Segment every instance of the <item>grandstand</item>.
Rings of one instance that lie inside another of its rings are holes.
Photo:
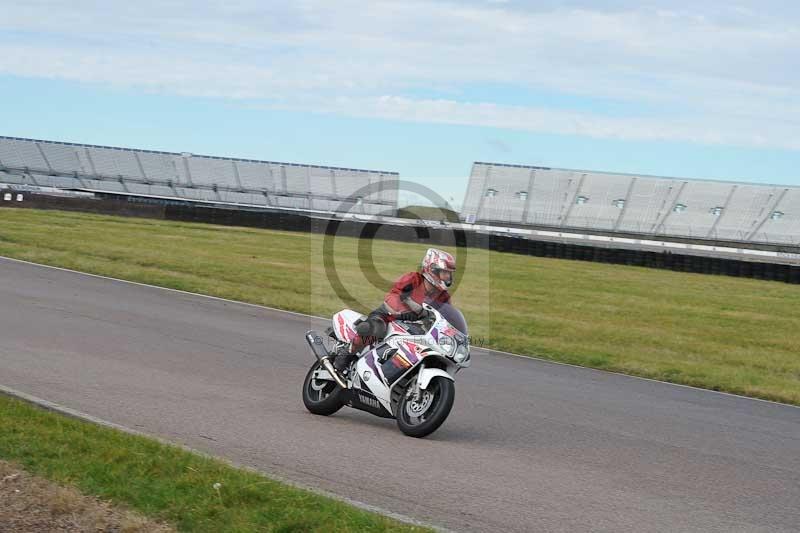
[[[580,230],[611,234],[632,234],[665,238],[673,237],[755,244],[800,245],[800,187],[674,178],[479,162],[474,162],[461,215],[467,223],[522,227],[558,228],[571,231]]]
[[[255,160],[90,145],[0,136],[0,181],[11,184],[47,187],[109,195],[234,205],[234,206],[325,212],[347,211],[369,215],[394,214],[397,209],[397,173],[346,168]]]

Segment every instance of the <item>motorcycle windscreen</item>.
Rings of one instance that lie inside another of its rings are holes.
[[[465,335],[469,334],[465,317],[458,308],[448,303],[434,303],[433,305],[442,315],[444,319],[448,321],[448,323]]]

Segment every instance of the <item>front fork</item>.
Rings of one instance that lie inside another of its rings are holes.
[[[407,389],[407,397],[413,401],[419,401],[421,395],[421,391],[419,379],[419,372],[413,377],[413,383]]]

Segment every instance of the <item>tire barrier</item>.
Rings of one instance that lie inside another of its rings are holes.
[[[555,242],[536,241],[512,237],[492,236],[490,249],[501,252],[535,256],[654,268],[684,272],[741,277],[800,284],[800,265],[781,264],[672,253],[668,251],[663,252],[595,247]]]

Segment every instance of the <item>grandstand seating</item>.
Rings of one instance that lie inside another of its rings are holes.
[[[26,184],[119,194],[153,196],[201,201],[330,212],[348,210],[366,214],[393,214],[397,208],[397,173],[333,167],[230,158],[88,145],[0,136],[0,170],[6,170],[6,180],[13,179]],[[383,190],[365,194],[360,192],[364,187],[381,181],[387,183]]]
[[[470,222],[566,228],[704,239],[800,245],[800,187],[685,179],[549,168],[543,167],[477,162],[473,165],[461,217]]]

